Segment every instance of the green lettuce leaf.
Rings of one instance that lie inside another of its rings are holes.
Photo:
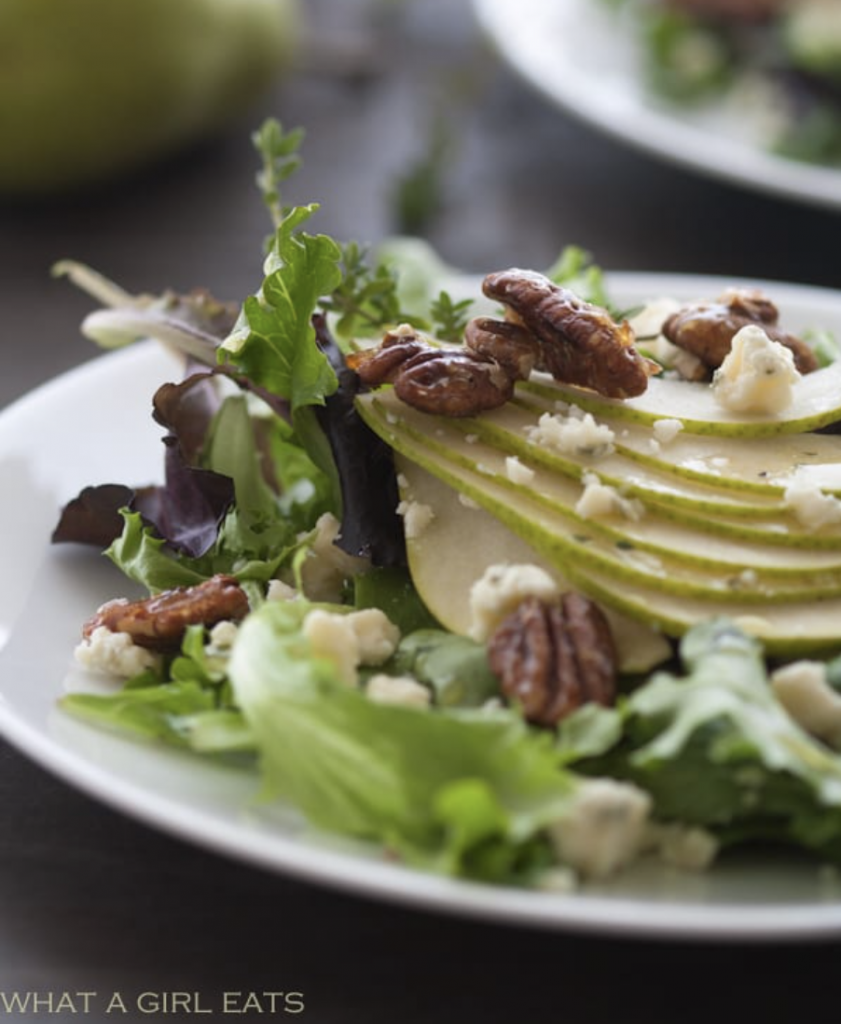
[[[841,757],[807,734],[786,712],[771,688],[760,643],[721,617],[701,623],[686,634],[679,647],[684,673],[657,672],[615,710],[588,708],[570,718],[560,731],[560,745],[565,762],[580,769],[634,781],[653,796],[658,817],[714,829],[725,843],[763,839],[803,847],[832,859],[841,859]]]
[[[111,694],[70,693],[59,701],[63,709],[76,717],[96,725],[118,730],[140,740],[161,742],[206,754],[237,754],[254,752],[254,737],[243,716],[233,703],[227,672],[229,652],[214,650],[206,641],[204,627],[194,626],[187,630],[180,653],[159,672],[149,670],[129,680],[117,691]]]
[[[211,551],[198,558],[190,558],[183,555],[175,556],[144,522],[140,514],[123,510],[124,527],[120,536],[104,552],[125,575],[147,589],[151,593],[157,593],[174,587],[195,585],[219,573],[234,576],[243,584],[254,583],[264,584],[275,576],[281,564],[291,557],[298,543],[291,538],[288,546],[273,551],[255,550],[252,546],[258,537],[250,527],[243,526],[237,511],[230,512],[223,523],[216,543]]]
[[[549,848],[540,831],[565,811],[578,781],[560,768],[558,755],[549,737],[532,732],[515,712],[429,711],[372,702],[360,691],[338,682],[331,662],[314,657],[300,628],[307,608],[297,603],[265,603],[244,622],[231,658],[230,673],[235,699],[254,733],[260,750],[265,797],[289,800],[317,827],[378,841],[408,861],[442,871],[511,881],[546,862]]]
[[[318,207],[313,205],[294,208],[286,215],[277,230],[273,247],[266,261],[266,274],[259,294],[246,299],[238,324],[222,344],[219,356],[229,359],[255,383],[290,402],[293,418],[297,410],[310,404],[319,404],[338,387],[335,372],[316,344],[312,316],[320,297],[333,291],[341,282],[340,247],[332,238],[323,235],[311,236],[297,229]]]

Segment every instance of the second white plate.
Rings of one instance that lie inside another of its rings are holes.
[[[620,33],[599,0],[519,0],[514,6],[506,0],[472,0],[479,23],[506,62],[550,101],[616,138],[661,158],[747,187],[817,205],[841,207],[841,171],[778,157],[764,149],[760,127],[746,113],[724,105],[697,111],[671,107],[652,96],[644,85],[639,48],[629,33]]]

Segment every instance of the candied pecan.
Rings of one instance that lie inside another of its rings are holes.
[[[514,380],[499,363],[473,357],[469,352],[441,350],[430,358],[417,357],[407,362],[394,380],[395,392],[400,399],[420,411],[450,417],[466,417],[499,407],[511,399],[514,391]]]
[[[490,668],[499,678],[503,694],[520,705],[525,718],[533,724],[552,727],[584,703],[593,702],[608,706],[615,701],[617,658],[609,626],[601,610],[585,596],[575,592],[566,592],[557,605],[532,597],[526,599],[497,628],[489,640],[488,657]]]
[[[131,602],[118,600],[103,605],[94,616],[83,625],[83,637],[90,637],[96,628],[103,626],[114,632],[128,633],[136,645],[162,652],[177,650],[188,626],[201,624],[209,627],[223,620],[239,620],[248,613],[248,598],[235,578],[220,574],[195,586],[174,588],[148,598]]]
[[[719,367],[729,352],[733,337],[743,327],[754,324],[762,328],[771,340],[781,343],[792,351],[796,368],[802,373],[810,373],[819,367],[812,349],[803,341],[780,328],[778,324],[779,313],[773,302],[759,290],[747,289],[731,289],[712,302],[705,302],[686,306],[669,316],[663,324],[662,332],[669,341],[694,355],[710,370]]]
[[[348,358],[348,365],[354,369],[364,384],[373,385],[392,383],[398,398],[420,411],[450,417],[466,417],[501,406],[513,396],[514,379],[501,362],[463,347],[456,348],[433,345],[416,335],[402,331],[398,334],[387,334],[378,348],[355,354]]]
[[[540,344],[524,327],[514,322],[486,317],[476,317],[469,321],[465,329],[464,337],[465,345],[470,351],[483,358],[495,360],[516,380],[526,380],[540,358]]]
[[[347,365],[357,373],[361,381],[367,385],[376,385],[384,383],[392,383],[406,361],[414,357],[426,353],[432,353],[439,351],[416,335],[403,332],[398,333],[390,332],[385,335],[380,345],[376,348],[363,350],[351,354],[346,358]]]
[[[608,397],[625,398],[641,394],[646,390],[649,376],[658,371],[657,365],[644,357],[635,347],[633,332],[628,322],[616,323],[607,311],[581,299],[572,292],[538,273],[515,268],[487,275],[482,283],[485,295],[507,306],[506,317],[522,325],[539,343],[539,356],[535,368],[549,373],[559,381],[588,388]]]

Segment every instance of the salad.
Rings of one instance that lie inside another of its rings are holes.
[[[203,293],[134,297],[85,266],[65,261],[55,268],[100,300],[83,330],[106,348],[154,337],[183,355],[183,377],[161,383],[152,405],[166,445],[162,484],[95,482],[62,510],[53,541],[94,545],[149,596],[90,609],[76,654],[81,666],[110,679],[110,693],[73,692],[60,699],[65,712],[136,738],[251,767],[263,798],[291,803],[317,828],[370,840],[411,867],[500,884],[553,888],[614,874],[639,856],[660,856],[687,869],[707,868],[734,848],[766,843],[796,848],[823,864],[841,859],[841,491],[838,481],[841,365],[834,339],[817,330],[793,336],[769,296],[736,288],[708,302],[661,298],[633,311],[615,309],[598,266],[571,246],[545,275],[516,269],[489,274],[474,298],[440,292],[416,263],[304,231],[317,207],[283,205],[281,184],[299,166],[302,136],[270,120],[254,137],[263,161],[259,181],[273,225],[260,290],[233,307]]]
[[[623,29],[640,43],[645,75],[652,92],[671,104],[699,109],[722,104],[758,129],[761,141],[771,151],[790,158],[818,164],[837,165],[841,162],[841,11],[832,0],[600,0],[615,10]]]

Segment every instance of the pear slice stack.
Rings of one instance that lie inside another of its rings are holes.
[[[562,395],[566,400],[594,414],[631,423],[651,425],[660,418],[679,418],[689,433],[722,437],[765,437],[813,431],[837,421],[841,412],[841,362],[836,362],[820,370],[806,375],[798,382],[794,401],[785,411],[774,416],[733,412],[720,405],[707,384],[660,377],[651,378],[643,395],[626,399],[610,399],[588,390],[560,385],[551,378],[536,376],[525,385],[526,389],[553,400]]]
[[[821,489],[823,501],[841,489],[841,439],[811,431],[841,418],[841,365],[835,364],[799,380],[793,405],[777,417],[733,415],[720,407],[707,386],[655,379],[641,398],[619,402],[537,377],[519,386],[515,399],[502,408],[471,419],[446,419],[417,412],[400,401],[389,386],[359,397],[358,408],[366,423],[397,452],[406,501],[428,509],[435,528],[407,538],[411,571],[420,592],[435,615],[449,628],[464,633],[469,586],[490,564],[510,560],[500,536],[513,535],[553,571],[611,611],[667,636],[678,637],[700,619],[727,613],[763,639],[770,654],[789,656],[841,651],[841,522],[812,527],[788,500],[787,489],[795,477]],[[542,416],[573,405],[611,430],[615,442],[601,453],[558,452],[536,439],[533,432]],[[616,497],[608,513],[591,514],[582,498],[593,484]],[[666,443],[657,442],[653,424],[664,419],[679,421],[679,432]],[[477,505],[507,532],[494,531],[494,544],[475,521]],[[461,499],[442,506],[442,484]],[[460,584],[450,581],[457,559]]]

